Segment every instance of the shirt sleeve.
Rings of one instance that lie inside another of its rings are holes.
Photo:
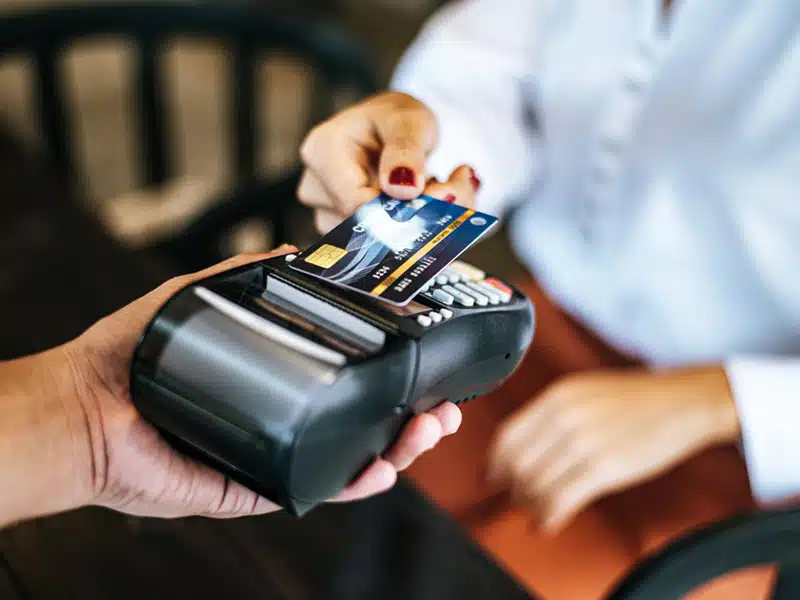
[[[402,58],[390,87],[413,96],[427,105],[437,117],[438,143],[428,162],[429,174],[445,181],[458,165],[468,164],[474,168],[482,184],[477,199],[478,209],[501,217],[511,204],[522,198],[536,179],[534,151],[538,141],[526,97],[534,87],[531,75],[535,67],[540,0],[463,0],[447,6],[434,15]]]
[[[756,357],[736,357],[727,362],[726,371],[739,415],[742,435],[742,444],[752,489],[757,500],[764,503],[779,502],[800,495],[800,358],[769,359]]]

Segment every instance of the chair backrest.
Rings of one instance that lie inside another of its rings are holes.
[[[0,21],[0,56],[23,55],[33,59],[36,113],[42,139],[54,164],[64,176],[73,178],[77,169],[71,151],[71,129],[63,75],[59,68],[59,58],[72,43],[94,37],[118,36],[135,47],[136,126],[143,185],[159,185],[172,175],[172,149],[167,135],[165,87],[162,80],[161,58],[168,42],[178,35],[224,43],[231,58],[231,146],[237,178],[247,179],[255,176],[257,137],[263,130],[256,127],[257,87],[254,83],[255,71],[262,52],[272,50],[290,53],[308,64],[316,76],[310,118],[314,123],[331,113],[332,89],[350,87],[359,95],[371,94],[376,88],[373,71],[356,45],[345,36],[330,27],[312,23],[283,20],[251,7],[227,7],[217,4],[114,3],[94,4],[43,9],[5,16]]]
[[[776,565],[780,571],[773,598],[783,600],[800,598],[800,508],[756,513],[732,518],[691,533],[674,542],[639,565],[625,578],[607,600],[679,600],[704,584],[722,576],[751,566]]]

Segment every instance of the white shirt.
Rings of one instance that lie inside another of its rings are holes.
[[[754,494],[765,502],[800,492],[800,29],[800,3],[796,0],[693,0],[675,3],[667,19],[658,0],[465,0],[446,7],[431,20],[399,65],[392,87],[418,97],[434,111],[440,127],[439,144],[430,161],[432,173],[445,179],[457,164],[472,164],[483,183],[478,199],[479,209],[508,217],[514,247],[543,287],[565,308],[618,348],[658,366],[715,362],[724,364],[735,396],[743,432],[743,445]]]

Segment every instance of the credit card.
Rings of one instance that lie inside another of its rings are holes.
[[[292,268],[334,284],[377,298],[398,306],[404,306],[433,278],[498,223],[496,217],[426,196],[408,202],[397,200],[383,194],[363,206],[289,264]]]

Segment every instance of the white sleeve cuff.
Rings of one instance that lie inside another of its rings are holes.
[[[757,500],[761,502],[776,502],[800,494],[800,358],[767,359],[761,358],[739,357],[727,361],[726,372],[737,408],[741,427],[743,448],[752,490]]]

